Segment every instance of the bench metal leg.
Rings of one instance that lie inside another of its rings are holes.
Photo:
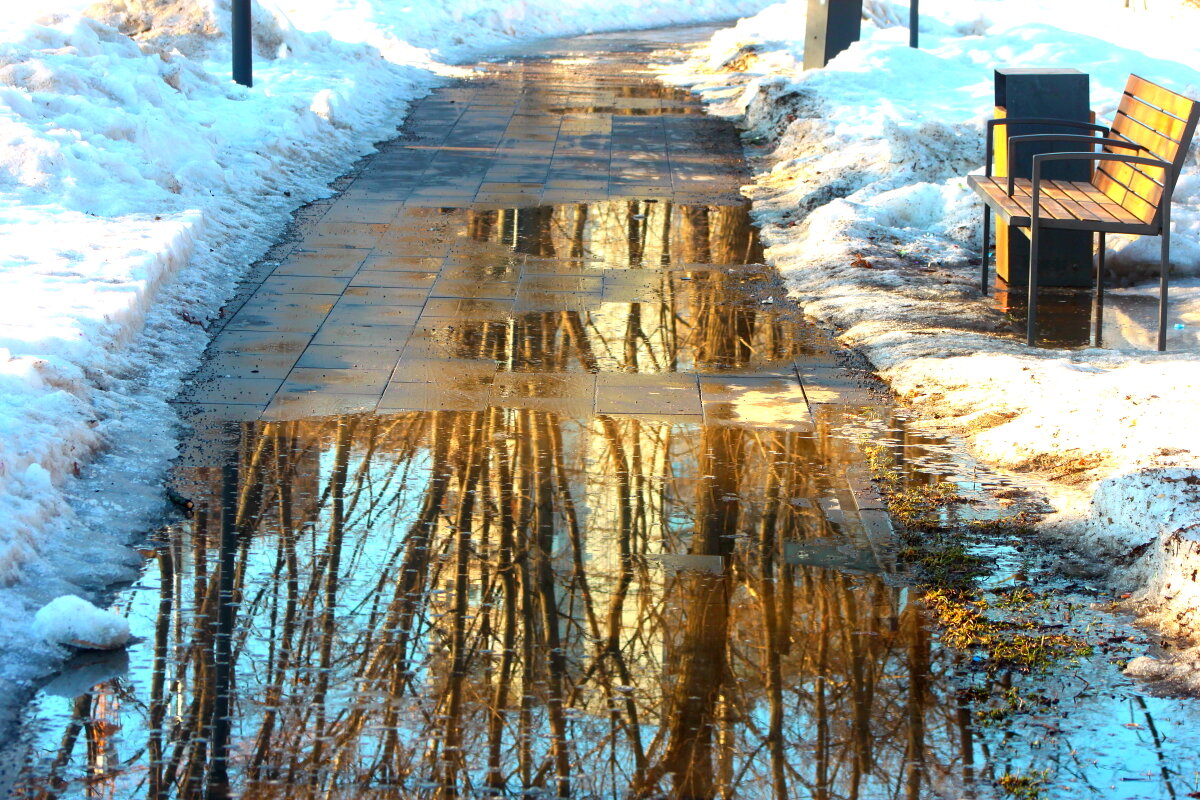
[[[991,208],[984,202],[983,211],[983,239],[981,259],[981,294],[986,297],[989,293],[989,284],[988,280],[991,225]]]
[[[1098,232],[1098,249],[1096,262],[1093,306],[1094,326],[1092,343],[1094,347],[1102,347],[1103,285],[1105,267],[1106,245],[1106,236],[1104,232]]]
[[[1169,194],[1164,200],[1161,206],[1162,220],[1160,270],[1160,299],[1157,349],[1160,353],[1166,350],[1168,299],[1168,288],[1170,245],[1170,199]]]
[[[1034,346],[1035,342],[1037,293],[1038,285],[1038,260],[1039,228],[1035,214],[1030,229],[1030,259],[1027,292],[1027,346]]]

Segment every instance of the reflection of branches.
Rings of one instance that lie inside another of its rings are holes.
[[[238,431],[237,541],[231,548],[217,540],[219,471],[197,469],[192,496],[210,498],[157,555],[160,582],[147,727],[150,795],[198,797],[219,780],[206,727],[215,712],[214,636],[219,608],[237,609],[229,777],[238,794],[266,797],[454,797],[474,792],[697,797],[740,796],[903,797],[935,773],[917,757],[957,764],[962,721],[949,702],[943,719],[933,696],[928,636],[881,581],[789,562],[789,543],[838,535],[819,505],[832,494],[827,463],[838,451],[811,435],[605,416],[572,421],[536,407],[247,424]],[[697,272],[687,284],[642,266],[743,258],[756,247],[743,209],[679,207],[663,202],[478,213],[470,234],[481,241],[521,241],[524,255],[600,256],[654,290],[645,301],[586,311],[536,312],[503,323],[455,324],[442,341],[455,357],[496,361],[512,371],[675,369],[688,361],[719,370],[792,357],[792,324],[732,301],[735,275]],[[227,605],[216,590],[221,563],[236,563]]]
[[[411,413],[381,422],[361,418],[245,426],[244,466],[257,459],[263,509],[238,544],[238,716],[229,763],[231,782],[242,795],[275,796],[287,785],[291,796],[349,796],[369,784],[403,798],[422,780],[444,798],[481,786],[496,794],[541,789],[563,795],[625,791],[681,797],[790,796],[800,792],[832,798],[910,796],[932,772],[914,767],[934,736],[951,764],[961,730],[952,701],[943,716],[932,715],[928,640],[913,610],[899,612],[893,592],[878,582],[787,562],[786,542],[832,534],[816,507],[828,488],[819,443],[803,434],[710,427],[695,432],[669,423],[604,417],[576,427],[545,411],[492,408],[484,412]],[[158,555],[162,580],[148,715],[151,795],[203,795],[213,755],[203,734],[215,691],[211,655],[219,543],[207,533],[214,513],[203,503],[194,521]],[[722,569],[653,566],[660,552],[717,558]],[[186,608],[194,609],[191,629],[169,625]],[[352,524],[351,508],[372,508],[370,523]],[[196,474],[215,490],[216,474]]]

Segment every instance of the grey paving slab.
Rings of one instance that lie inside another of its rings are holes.
[[[296,392],[279,391],[259,417],[268,421],[276,421],[333,416],[374,411],[378,403],[378,397],[374,395],[348,394],[314,391]]]
[[[402,347],[335,345],[312,344],[306,348],[294,367],[327,370],[338,369],[377,370],[386,370],[390,373],[399,361],[402,351]],[[281,377],[291,371],[290,367]]]
[[[312,337],[311,344],[324,345],[351,345],[373,347],[402,347],[412,335],[413,327],[405,325],[326,324]]]
[[[296,367],[289,374],[280,389],[284,392],[300,393],[311,392],[338,394],[359,394],[380,396],[392,373],[392,369],[367,369],[354,367],[326,369],[318,368]]]

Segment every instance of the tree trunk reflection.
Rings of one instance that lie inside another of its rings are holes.
[[[550,796],[911,798],[971,756],[956,703],[937,697],[936,663],[919,616],[876,576],[821,568],[795,556],[797,545],[846,537],[820,510],[835,495],[833,449],[811,432],[667,418],[565,414],[533,397],[476,411],[435,411],[244,424],[237,431],[236,542],[220,542],[220,469],[200,465],[181,474],[197,510],[155,553],[158,591],[143,613],[156,617],[147,704],[107,705],[127,732],[145,730],[145,791],[154,798],[196,797],[225,791],[241,797],[390,798],[496,795]],[[445,357],[494,362],[513,374],[741,370],[792,361],[799,324],[733,299],[744,274],[683,265],[747,263],[760,252],[744,207],[675,206],[665,201],[470,212],[466,232],[473,241],[511,246],[519,258],[605,259],[631,285],[654,285],[658,303],[613,301],[590,310],[529,311],[506,321],[453,320],[437,341]],[[90,743],[86,759],[117,796],[137,796],[141,772],[116,769],[96,726],[100,690],[81,698],[52,769],[61,773],[82,736]],[[230,636],[229,747],[210,735],[222,692],[216,644]],[[502,271],[506,264],[482,257],[464,268]]]

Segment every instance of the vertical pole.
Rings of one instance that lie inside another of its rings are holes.
[[[912,48],[919,48],[919,0],[910,0],[909,31],[909,46]]]
[[[1104,232],[1098,232],[1098,249],[1096,265],[1093,305],[1094,325],[1093,346],[1098,348],[1102,346],[1103,318],[1103,283],[1105,270],[1106,236]]]
[[[1169,193],[1165,193],[1161,204],[1162,226],[1161,230],[1160,297],[1158,324],[1157,351],[1162,352],[1166,351],[1168,310],[1168,290],[1170,242],[1170,227],[1171,197]]]
[[[236,567],[237,538],[236,519],[238,502],[239,464],[240,455],[236,450],[222,469],[222,493],[221,530],[217,627],[214,643],[215,648],[213,690],[211,761],[205,800],[228,800],[231,796],[228,772],[228,760],[231,734],[232,642],[234,618],[234,574]]]
[[[233,0],[232,7],[232,65],[233,79],[236,83],[249,87],[253,86],[252,67],[251,12],[250,0]]]
[[[989,257],[991,230],[991,208],[984,202],[983,213],[983,240],[981,256],[981,294],[986,297],[989,293],[988,279]]]
[[[1031,347],[1035,345],[1036,335],[1036,311],[1038,284],[1039,217],[1040,203],[1040,175],[1041,167],[1040,158],[1035,156],[1033,160],[1032,173],[1032,197],[1030,203],[1030,255],[1027,294],[1027,345]]]

